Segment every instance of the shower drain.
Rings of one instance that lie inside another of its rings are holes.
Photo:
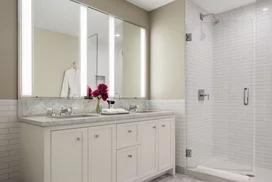
[[[251,177],[255,177],[255,175],[250,174],[246,174],[246,176]]]

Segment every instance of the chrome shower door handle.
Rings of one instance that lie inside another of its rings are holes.
[[[244,99],[244,104],[245,106],[249,105],[249,88],[244,88],[244,97],[243,101]]]

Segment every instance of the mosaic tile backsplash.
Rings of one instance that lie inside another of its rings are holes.
[[[51,108],[58,113],[61,107],[67,108],[71,107],[73,108],[73,112],[74,114],[78,114],[95,113],[95,112],[97,101],[96,99],[90,100],[79,100],[81,99],[76,100],[72,100],[62,99],[57,98],[55,99],[27,99],[21,100],[18,102],[19,112],[19,116],[23,117],[34,116],[46,115],[47,113],[47,108]],[[138,106],[138,110],[144,110],[148,108],[148,104],[147,100],[143,99],[116,99],[115,102],[115,108],[122,108],[126,109],[131,105],[136,105]],[[103,101],[101,101],[101,105],[100,103],[102,109],[107,108],[108,108],[108,103]]]

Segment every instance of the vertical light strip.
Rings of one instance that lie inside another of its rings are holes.
[[[21,0],[21,52],[21,81],[21,95],[24,96],[32,96],[32,83],[33,85],[32,76],[32,0]]]
[[[80,5],[80,76],[81,84],[81,97],[83,97],[87,95],[87,41],[88,37],[87,32],[87,15],[88,9],[86,6]]]
[[[141,28],[141,97],[146,97],[146,30],[143,28]]]
[[[110,97],[114,97],[115,89],[115,77],[114,73],[115,67],[115,18],[111,16],[109,18],[109,93]]]

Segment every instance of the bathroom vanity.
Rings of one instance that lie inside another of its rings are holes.
[[[151,112],[149,113],[137,113],[124,115],[106,116],[95,116],[83,118],[63,119],[50,118],[45,116],[21,118],[21,135],[23,176],[23,180],[29,182],[135,182],[148,181],[156,177],[165,173],[175,174],[175,118],[173,112]]]

